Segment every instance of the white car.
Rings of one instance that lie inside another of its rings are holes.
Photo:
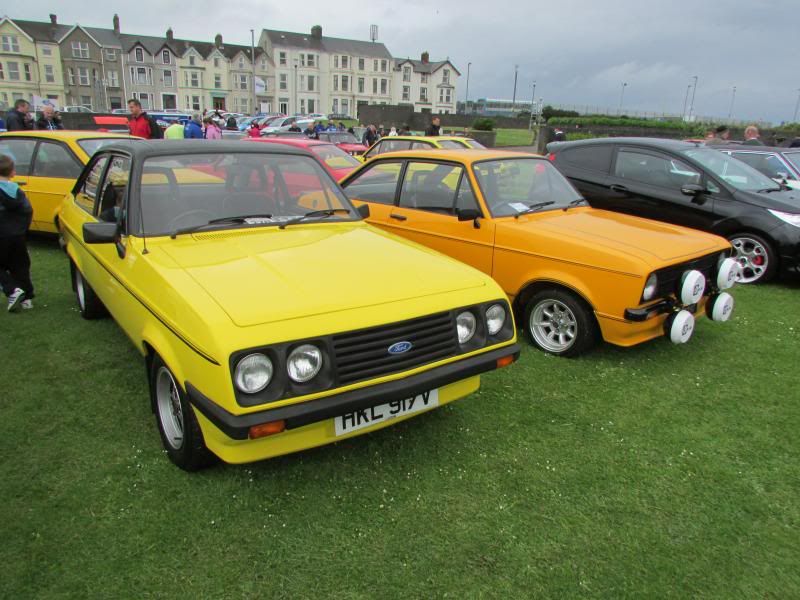
[[[313,113],[308,115],[308,119],[317,120],[328,120],[328,115],[323,114],[319,113]]]
[[[279,131],[284,131],[288,130],[290,126],[294,123],[298,121],[298,117],[292,116],[288,116],[275,119],[270,122],[268,126],[262,129],[262,134],[269,133],[273,133]]]
[[[93,113],[96,112],[84,106],[80,105],[73,105],[69,106],[65,106],[60,112],[81,113]]]

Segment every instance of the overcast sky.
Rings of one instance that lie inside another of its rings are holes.
[[[379,38],[396,57],[416,57],[427,49],[433,61],[449,57],[460,71],[459,100],[465,99],[467,63],[472,62],[469,90],[470,97],[512,98],[515,64],[519,65],[517,97],[530,100],[533,80],[537,81],[536,95],[548,103],[618,108],[622,83],[626,81],[623,109],[680,113],[693,75],[699,76],[694,114],[727,117],[735,85],[734,119],[792,120],[800,86],[797,64],[799,0],[670,0],[656,3],[651,0],[528,0],[500,2],[464,0],[323,0],[305,0],[301,5],[271,0],[195,0],[177,3],[160,0],[138,0],[124,3],[71,0],[67,2],[31,0],[14,7],[8,16],[43,21],[54,11],[60,23],[111,27],[113,12],[119,13],[123,32],[160,35],[171,25],[176,37],[211,41],[218,31],[231,43],[249,43],[249,28],[266,28],[305,32],[318,23],[327,36],[369,39],[369,24],[379,25]]]

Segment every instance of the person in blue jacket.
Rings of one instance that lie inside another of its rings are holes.
[[[184,139],[189,139],[194,138],[199,139],[203,139],[202,118],[200,113],[197,112],[193,113],[190,121],[184,126]]]

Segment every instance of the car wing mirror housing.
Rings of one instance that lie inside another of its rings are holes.
[[[681,193],[688,196],[695,196],[699,194],[703,193],[707,190],[701,185],[697,184],[685,184],[681,186]]]
[[[83,224],[83,239],[86,244],[96,244],[113,243],[118,240],[120,231],[118,223],[114,222],[91,222]]]
[[[480,211],[476,209],[461,209],[457,211],[457,216],[459,221],[474,221],[482,216]]]
[[[365,219],[369,218],[370,214],[370,209],[368,204],[361,204],[361,205],[357,207],[357,211],[361,216],[364,220]]]

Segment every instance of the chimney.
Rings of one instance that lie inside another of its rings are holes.
[[[168,28],[166,32],[166,36],[167,40],[171,42],[174,41],[174,35],[172,27]]]
[[[429,62],[429,53],[426,51],[421,54],[421,62],[424,64],[428,64]]]
[[[219,48],[222,46],[223,40],[222,35],[218,33],[215,37],[215,42],[214,42],[216,47]]]
[[[51,24],[53,25],[57,25],[57,15],[55,14],[50,14],[49,16]]]
[[[116,35],[120,35],[120,22],[118,14],[114,14],[113,19],[113,30]]]
[[[322,28],[320,25],[316,25],[312,27],[311,32],[312,37],[316,39],[321,39],[322,37]]]

